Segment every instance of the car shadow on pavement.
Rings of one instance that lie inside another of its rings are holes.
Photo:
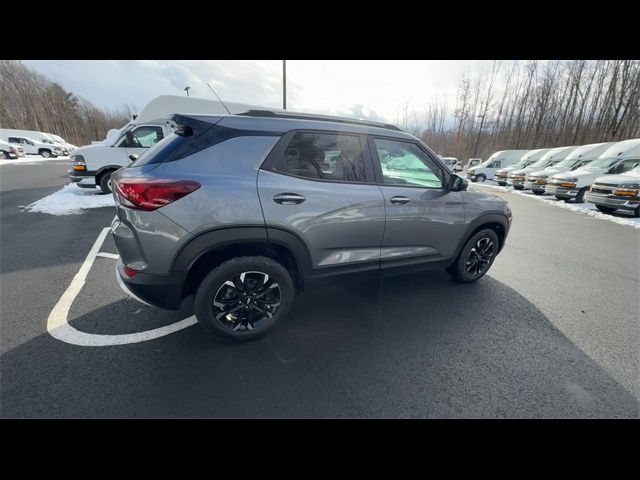
[[[452,282],[445,273],[434,271],[306,293],[297,299],[288,318],[272,334],[252,342],[234,344],[214,340],[197,325],[157,340],[131,345],[92,348],[69,345],[44,334],[7,352],[2,358],[3,387],[1,393],[2,417],[241,417],[528,418],[638,417],[639,404],[636,398],[558,330],[534,305],[514,290],[489,276],[474,284],[461,285]],[[102,306],[112,315],[131,306],[120,300],[121,304]],[[98,312],[89,312],[92,321],[109,321]],[[88,318],[76,318],[72,323],[87,326]]]

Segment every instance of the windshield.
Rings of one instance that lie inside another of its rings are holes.
[[[581,168],[590,169],[603,169],[608,167],[614,162],[618,159],[615,158],[601,158],[593,161]]]
[[[541,159],[539,160],[531,163],[527,165],[527,167],[536,168],[542,169],[546,167],[548,165],[549,161],[548,159]]]
[[[564,167],[569,168],[571,167],[579,161],[574,158],[572,159],[570,158],[564,159],[566,160],[561,161],[554,166],[560,167]]]
[[[560,164],[562,162],[559,160],[555,160],[550,162],[549,163],[545,168],[547,168],[546,169],[554,167]]]

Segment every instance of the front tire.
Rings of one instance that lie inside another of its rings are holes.
[[[294,285],[290,274],[282,265],[267,257],[254,256],[234,258],[224,262],[209,273],[199,286],[194,299],[194,307],[197,320],[207,331],[220,338],[242,341],[255,339],[267,333],[287,314],[295,295]]]
[[[638,207],[637,206],[633,212],[634,214],[634,217],[639,218],[640,218],[640,206],[639,206]]]
[[[615,211],[617,209],[609,207],[595,204],[597,205],[595,205],[597,209],[598,210],[603,213],[611,213]]]
[[[575,203],[580,204],[584,203],[584,198],[585,194],[588,189],[588,187],[584,187],[580,189],[576,197],[575,198]]]
[[[103,194],[108,194],[112,192],[112,189],[111,178],[113,171],[109,171],[104,173],[100,176],[98,183],[101,190]]]
[[[543,195],[545,192],[544,191],[536,190],[532,190],[533,194],[538,195]]]
[[[52,153],[48,150],[40,150],[40,155],[44,158],[50,158],[52,155]]]
[[[476,181],[481,183],[486,181],[486,176],[484,174],[480,174],[476,176]]]
[[[454,264],[447,268],[447,272],[457,281],[463,283],[467,283],[474,282],[483,277],[490,268],[498,252],[499,244],[499,240],[497,234],[492,230],[487,228],[479,231],[470,237],[461,251]]]
[[[5,159],[6,159],[10,158],[8,154],[6,152],[2,151],[1,150],[0,155],[1,153],[0,158]]]

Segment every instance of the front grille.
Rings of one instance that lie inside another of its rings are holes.
[[[591,188],[591,192],[605,195],[609,195],[612,194],[612,189],[602,188],[598,186],[594,186]]]

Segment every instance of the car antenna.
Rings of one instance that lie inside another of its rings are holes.
[[[210,84],[211,83],[211,79],[207,84],[207,85],[211,90],[223,106],[227,111],[230,116],[231,114],[231,113],[227,107],[214,90]]]

